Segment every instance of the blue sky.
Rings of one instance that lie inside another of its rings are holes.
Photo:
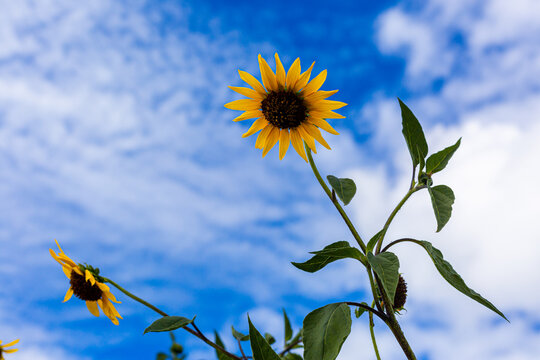
[[[335,263],[316,275],[300,273],[289,262],[307,259],[307,253],[339,240],[351,240],[343,224],[322,193],[305,163],[291,151],[281,162],[274,149],[262,160],[252,138],[241,139],[249,124],[231,122],[235,114],[222,105],[237,98],[226,85],[240,85],[237,68],[258,74],[257,54],[271,60],[277,50],[287,67],[299,56],[304,67],[316,60],[315,72],[329,69],[324,90],[341,89],[334,97],[349,104],[342,112],[348,118],[331,122],[342,135],[326,137],[333,151],[321,150],[316,158],[322,172],[355,179],[359,190],[348,210],[366,239],[379,229],[392,207],[403,196],[410,178],[408,153],[402,137],[397,96],[405,100],[423,123],[431,150],[437,151],[463,137],[462,146],[447,170],[437,181],[450,185],[457,195],[453,218],[441,234],[435,234],[435,222],[426,193],[413,198],[390,229],[389,237],[413,236],[433,241],[472,287],[496,304],[513,322],[509,325],[444,283],[421,250],[398,248],[402,269],[411,293],[401,322],[417,353],[424,359],[537,359],[540,353],[540,318],[537,311],[540,279],[536,266],[540,248],[535,223],[540,192],[537,188],[540,126],[540,7],[534,0],[469,2],[465,1],[387,2],[204,2],[152,1],[78,4],[66,2],[1,1],[0,32],[0,239],[3,249],[0,253],[0,339],[21,338],[20,351],[12,359],[95,359],[150,358],[169,345],[167,336],[141,333],[157,316],[120,295],[122,320],[117,328],[104,317],[95,319],[77,299],[61,304],[68,282],[47,251],[57,238],[72,259],[101,267],[102,273],[172,314],[197,317],[199,327],[209,334],[217,328],[231,348],[230,325],[245,331],[247,311],[258,328],[281,335],[280,308],[286,307],[296,328],[310,310],[337,300],[365,300],[366,281],[360,269],[350,262]],[[365,321],[359,320],[339,358],[374,358]],[[393,336],[380,325],[376,328],[384,359],[402,359]],[[197,340],[178,333],[192,360],[213,358],[212,353]]]

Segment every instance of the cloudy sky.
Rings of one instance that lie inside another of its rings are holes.
[[[21,339],[20,351],[9,359],[151,359],[170,344],[166,334],[141,334],[157,315],[118,293],[123,320],[117,328],[106,317],[94,318],[77,298],[61,304],[69,283],[48,252],[57,238],[72,259],[100,267],[103,274],[170,313],[190,317],[197,315],[198,326],[209,334],[216,328],[234,351],[229,325],[245,331],[248,311],[258,329],[282,336],[281,307],[286,308],[296,329],[309,311],[333,301],[369,301],[364,273],[351,261],[336,262],[316,275],[299,272],[289,262],[306,260],[309,252],[336,241],[352,239],[303,160],[291,151],[281,162],[275,148],[263,159],[252,138],[241,139],[249,124],[231,122],[237,114],[222,105],[238,98],[226,85],[239,86],[238,68],[258,75],[257,54],[271,60],[277,50],[287,67],[299,56],[304,66],[316,60],[315,71],[329,70],[324,90],[341,89],[335,98],[350,104],[341,111],[347,118],[331,122],[342,135],[326,137],[333,151],[322,149],[315,157],[322,173],[354,178],[359,191],[348,209],[364,239],[378,232],[392,208],[406,192],[410,178],[410,160],[402,135],[398,96],[408,104],[423,124],[432,153],[462,139],[462,145],[445,172],[435,177],[435,183],[451,185],[456,195],[453,218],[439,234],[426,192],[416,193],[391,226],[388,239],[409,236],[433,242],[473,288],[494,303],[511,320],[509,324],[446,284],[422,249],[402,244],[394,247],[410,289],[408,303],[400,321],[419,359],[461,359],[530,360],[540,358],[540,317],[537,304],[540,293],[538,215],[540,166],[540,2],[533,0],[371,2],[209,1],[0,1],[0,278],[0,340]],[[365,318],[356,321],[339,359],[374,359]],[[402,359],[398,345],[382,323],[375,325],[383,359]],[[214,354],[197,340],[177,332],[192,360],[211,360]]]

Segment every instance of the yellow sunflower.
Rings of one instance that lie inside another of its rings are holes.
[[[275,74],[265,60],[259,54],[258,59],[262,80],[262,84],[249,73],[239,70],[240,77],[252,88],[228,86],[234,91],[249,98],[233,101],[224,105],[228,109],[245,111],[233,121],[239,121],[257,118],[243,137],[247,137],[261,130],[256,141],[255,147],[263,150],[263,157],[279,142],[279,155],[280,161],[285,155],[290,143],[304,160],[308,162],[303,145],[303,140],[315,154],[316,153],[315,140],[330,150],[319,129],[321,129],[338,136],[338,132],[324,119],[336,119],[345,117],[332,111],[347,105],[346,103],[326,99],[339,90],[325,91],[319,91],[327,76],[326,69],[309,81],[314,62],[307,71],[301,73],[300,58],[296,59],[286,73],[277,53],[275,54],[276,70]]]
[[[104,313],[115,325],[119,324],[118,318],[122,319],[112,303],[120,303],[110,291],[110,287],[103,283],[103,279],[99,274],[99,269],[93,267],[89,265],[77,264],[65,254],[56,240],[55,240],[59,250],[58,256],[51,248],[50,253],[55,260],[62,265],[63,271],[70,281],[70,286],[63,301],[66,302],[71,298],[73,294],[80,299],[85,301],[88,309],[94,316],[99,316],[99,311],[98,306],[102,309]]]
[[[10,347],[16,345],[19,341],[19,339],[18,339],[4,345],[2,345],[2,341],[0,339],[0,360],[4,360],[4,358],[3,354],[6,353],[14,353],[18,351],[18,349],[7,349],[7,347]]]

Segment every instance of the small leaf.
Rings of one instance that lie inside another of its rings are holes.
[[[413,242],[423,247],[428,253],[435,265],[438,271],[447,282],[459,291],[474,300],[493,311],[508,321],[504,314],[496,308],[493,304],[471,289],[467,286],[461,277],[453,268],[451,264],[444,260],[442,253],[429,242],[425,241],[414,240]]]
[[[367,252],[371,252],[379,240],[384,230],[381,230],[373,236],[369,241],[367,244],[366,249]]]
[[[356,192],[356,185],[352,179],[344,178],[338,178],[328,174],[327,178],[331,186],[334,190],[337,195],[344,204],[344,205],[348,205],[354,196]]]
[[[439,232],[446,224],[449,220],[451,216],[452,210],[452,206],[454,202],[455,198],[453,191],[448,186],[444,185],[438,185],[434,187],[427,187],[431,198],[433,208],[437,222],[437,228],[436,232]]]
[[[284,321],[284,340],[286,345],[287,341],[291,339],[293,334],[292,328],[290,322],[290,321],[285,310],[286,309],[282,309]]]
[[[303,324],[304,360],[334,360],[338,355],[344,342],[350,333],[352,320],[349,307],[344,303],[333,303],[315,310],[308,314],[305,318]]]
[[[356,319],[357,318],[359,318],[366,310],[365,308],[361,307],[356,307],[355,312]],[[367,306],[368,306],[368,304],[364,302],[360,303]]]
[[[455,144],[444,149],[443,150],[431,155],[426,162],[426,172],[430,175],[438,172],[444,169],[455,152],[460,146],[461,138]]]
[[[231,327],[231,328],[233,336],[234,337],[238,340],[242,341],[246,341],[249,340],[249,335],[244,335],[243,333],[239,332],[232,326]]]
[[[428,146],[420,123],[410,109],[398,98],[401,110],[402,120],[402,132],[405,138],[413,163],[413,167],[415,167],[419,164],[423,164],[425,158],[428,152]]]
[[[303,360],[302,356],[301,356],[298,354],[289,352],[282,358],[285,360]]]
[[[153,322],[149,327],[145,329],[143,334],[150,332],[162,332],[175,330],[185,326],[193,322],[195,317],[191,320],[184,317],[176,316],[165,316]]]
[[[323,250],[312,252],[312,254],[316,254],[311,259],[303,263],[292,262],[293,265],[301,270],[312,273],[317,271],[323,268],[330,263],[345,258],[351,258],[359,260],[363,258],[363,256],[359,250],[350,246],[348,242],[344,241],[339,241],[325,247]]]
[[[216,355],[218,359],[219,360],[232,360],[234,359],[224,353],[216,349],[215,348]],[[214,342],[223,349],[226,350],[226,348],[224,344],[217,331],[214,331],[215,339],[215,341]]]
[[[290,344],[298,342],[302,342],[300,341],[299,341],[302,336],[303,332],[303,329],[300,329],[298,333],[287,343]],[[295,348],[299,346],[296,346],[292,348]]]
[[[274,337],[274,336],[269,333],[265,333],[264,337],[265,337],[266,340],[269,344],[270,345],[274,344],[276,341]]]
[[[250,340],[253,358],[255,360],[280,360],[279,355],[275,352],[267,341],[259,332],[254,326],[248,316]]]
[[[168,358],[167,354],[166,354],[162,352],[161,352],[156,355],[156,360],[166,360]]]
[[[393,302],[399,278],[399,260],[397,256],[390,252],[384,252],[377,255],[376,256],[369,252],[367,257],[369,263],[381,281],[385,291],[390,301]]]

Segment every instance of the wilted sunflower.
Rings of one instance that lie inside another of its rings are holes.
[[[70,280],[70,286],[63,301],[65,302],[69,300],[73,294],[80,299],[85,301],[88,309],[94,316],[99,316],[99,312],[98,305],[102,309],[104,313],[115,325],[119,324],[118,318],[122,319],[112,303],[120,303],[110,291],[109,287],[103,283],[103,278],[99,276],[99,269],[93,267],[89,265],[77,264],[65,254],[56,240],[55,240],[59,250],[58,256],[51,248],[50,253],[55,260],[60,263],[65,274]]]
[[[261,130],[257,138],[255,147],[263,150],[263,158],[279,139],[279,159],[283,159],[290,142],[301,157],[308,162],[303,145],[303,140],[315,154],[316,152],[314,139],[330,150],[319,129],[322,129],[338,136],[338,132],[324,119],[345,117],[332,111],[347,105],[346,103],[326,99],[339,90],[325,91],[319,91],[327,76],[327,70],[323,71],[309,82],[314,62],[307,71],[301,73],[300,58],[296,59],[286,73],[277,53],[275,54],[276,74],[259,54],[258,59],[262,80],[262,84],[249,73],[239,70],[240,77],[253,88],[229,86],[232,90],[250,98],[233,101],[224,106],[229,109],[245,111],[242,115],[235,117],[235,121],[257,118],[243,137],[247,137]]]
[[[2,341],[0,339],[0,360],[4,360],[4,358],[3,354],[6,353],[14,353],[18,351],[18,349],[7,349],[7,347],[10,347],[16,345],[19,341],[19,339],[18,339],[4,345],[2,345]]]

